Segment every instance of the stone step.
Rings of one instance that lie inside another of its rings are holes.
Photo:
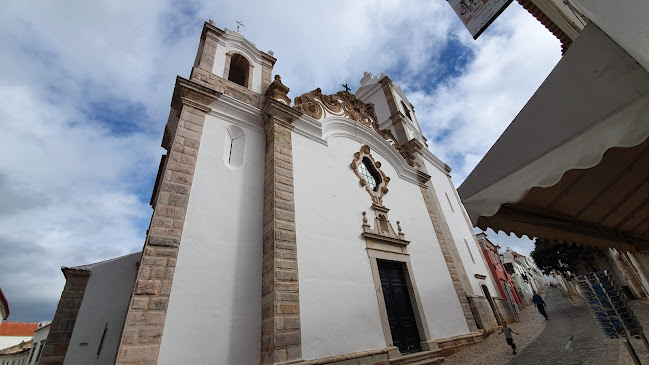
[[[412,363],[408,363],[408,365],[430,365],[441,364],[444,362],[444,358],[442,357],[432,357],[434,358],[426,359],[416,362]]]
[[[424,351],[410,354],[406,355],[396,358],[390,360],[390,365],[414,365],[437,364],[443,362],[443,358],[436,356],[436,352],[440,350],[434,351]],[[437,361],[439,362],[428,362],[433,360]],[[440,361],[436,359],[442,359]]]

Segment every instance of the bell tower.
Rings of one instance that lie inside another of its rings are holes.
[[[165,153],[162,157],[151,200],[153,212],[128,308],[115,364],[154,364],[204,363],[208,357],[215,363],[259,363],[261,351],[260,330],[262,326],[262,253],[264,190],[264,170],[266,137],[262,112],[276,59],[271,51],[263,52],[236,31],[219,29],[211,21],[204,23],[195,60],[189,79],[177,77],[162,143]],[[211,344],[207,350],[187,352],[183,349],[195,347],[195,340],[190,333],[210,334]],[[269,91],[277,91],[280,78]],[[214,328],[230,329],[214,333]]]
[[[233,31],[228,29],[222,30],[213,25],[212,20],[204,25],[195,61],[191,73],[190,79],[199,83],[236,98],[251,92],[259,96],[264,94],[271,82],[271,74],[276,61],[272,51],[266,52],[259,51],[254,44],[246,39],[237,31]],[[252,97],[256,102],[253,106],[260,108],[260,97]]]
[[[399,86],[383,73],[377,77],[369,72],[365,72],[364,77],[360,80],[361,86],[354,95],[359,99],[365,102],[374,104],[380,128],[383,129],[390,129],[397,139],[399,144],[403,146],[409,143],[413,144],[412,139],[422,146],[427,146],[426,139],[423,135],[415,114],[414,107],[408,100]]]

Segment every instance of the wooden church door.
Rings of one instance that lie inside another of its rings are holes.
[[[378,260],[377,262],[382,289],[391,333],[394,346],[398,347],[402,353],[409,353],[421,351],[419,334],[410,299],[402,264],[394,262],[382,261]]]

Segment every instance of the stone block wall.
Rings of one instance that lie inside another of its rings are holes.
[[[494,302],[501,317],[501,320],[505,322],[506,324],[510,324],[515,322],[515,315],[513,307],[511,303],[503,298],[493,298]]]
[[[210,110],[207,106],[214,98],[199,87],[181,79],[176,85],[173,107],[180,112],[176,130],[171,132],[172,141],[160,175],[160,180],[156,182],[156,195],[153,202],[154,210],[127,314],[117,357],[116,364],[144,364],[155,363],[158,358],[176,264],[192,182],[206,114]]]
[[[287,107],[276,101],[269,99],[264,107],[266,142],[264,191],[264,210],[262,288],[261,364],[277,364],[302,359],[298,272],[297,261],[297,247],[295,227],[295,219],[292,146],[290,120],[286,119],[281,111]]]
[[[492,328],[498,326],[498,322],[488,301],[485,297],[473,296],[468,296],[468,300],[472,310],[476,315],[475,319],[479,324],[481,328],[486,329]]]
[[[56,365],[63,364],[67,351],[79,310],[81,306],[86,287],[90,277],[90,272],[85,270],[63,269],[66,277],[66,283],[64,288],[54,316],[46,342],[42,351],[41,359],[39,363],[46,365]]]

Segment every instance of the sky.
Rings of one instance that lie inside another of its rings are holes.
[[[0,285],[10,304],[10,321],[52,320],[65,280],[60,267],[80,265],[140,251],[151,216],[150,196],[163,150],[160,146],[176,75],[187,78],[195,57],[203,23],[211,18],[219,28],[236,29],[236,20],[244,22],[240,32],[262,51],[273,50],[277,61],[273,74],[280,74],[292,98],[319,87],[327,94],[338,92],[346,82],[355,91],[364,72],[385,73],[401,87],[413,105],[431,151],[452,167],[453,182],[459,186],[544,80],[560,58],[560,42],[515,1],[476,41],[471,37],[445,0],[398,0],[309,2],[305,1],[178,1],[158,0],[32,1],[8,0],[0,13],[0,44],[4,45],[0,62],[0,98],[3,102],[0,139],[5,155],[0,160]],[[534,247],[530,240],[487,231],[491,241],[526,254]]]

